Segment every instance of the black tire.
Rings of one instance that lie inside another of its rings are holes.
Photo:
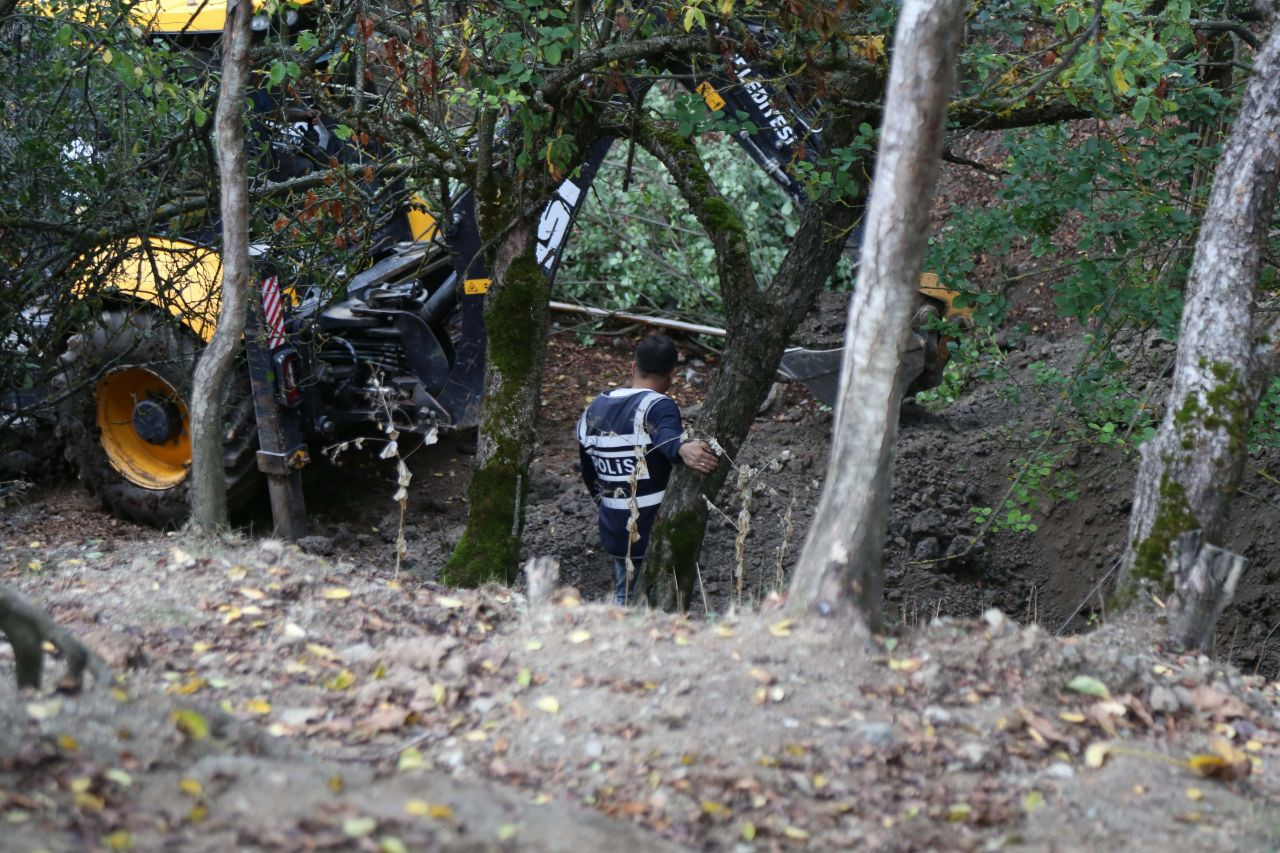
[[[179,527],[189,516],[188,478],[182,465],[169,468],[169,478],[178,480],[159,488],[141,485],[108,452],[100,422],[99,392],[110,393],[112,379],[145,373],[157,378],[171,389],[172,411],[184,412],[190,398],[192,370],[200,348],[195,336],[153,308],[132,306],[102,310],[96,320],[69,338],[64,355],[57,425],[66,458],[88,490],[116,517],[156,527]],[[258,434],[246,368],[238,364],[223,392],[224,455],[229,507],[234,510],[244,505],[257,491],[261,479],[256,464]],[[126,432],[133,427],[129,423],[111,419],[113,430]],[[181,434],[172,440],[174,459],[181,459]],[[183,433],[190,419],[174,418]],[[188,448],[184,468],[190,469]],[[116,459],[122,454],[117,444]]]

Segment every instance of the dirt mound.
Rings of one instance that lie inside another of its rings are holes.
[[[173,538],[166,543],[118,541],[105,553],[98,543],[28,540],[6,545],[7,577],[100,650],[125,681],[83,697],[15,696],[10,660],[0,662],[0,813],[9,843],[58,850],[88,846],[195,849],[660,849],[663,843],[706,849],[737,848],[987,849],[1018,841],[1028,848],[1264,850],[1280,842],[1267,802],[1280,794],[1280,686],[1194,656],[1162,655],[1151,635],[1119,626],[1065,641],[991,611],[976,623],[942,619],[873,645],[856,644],[836,625],[791,623],[767,600],[760,610],[707,621],[585,603],[571,588],[534,614],[509,590],[455,592],[369,566],[329,562],[270,541],[251,546]]]

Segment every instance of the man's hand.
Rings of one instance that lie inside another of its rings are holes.
[[[699,440],[691,440],[681,444],[678,450],[678,454],[685,465],[692,470],[703,475],[712,473],[718,465],[718,458],[710,449],[706,442]]]

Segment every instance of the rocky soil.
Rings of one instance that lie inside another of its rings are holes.
[[[590,604],[568,586],[532,613],[520,594],[502,588],[458,593],[381,566],[318,558],[281,543],[66,536],[65,518],[29,510],[5,518],[4,574],[100,651],[121,680],[78,696],[13,692],[10,662],[0,657],[0,813],[6,849],[360,850],[491,849],[877,849],[1271,849],[1280,843],[1280,684],[1198,657],[1162,653],[1156,632],[1122,623],[1066,640],[992,610],[975,622],[940,618],[867,644],[836,624],[796,624],[778,615],[775,598],[707,620]]]

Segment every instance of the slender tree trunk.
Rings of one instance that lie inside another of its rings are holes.
[[[877,165],[870,198],[859,274],[849,314],[835,430],[825,487],[794,573],[788,608],[794,615],[810,611],[845,617],[877,630],[880,620],[883,548],[901,389],[896,379],[908,337],[913,302],[927,240],[930,209],[939,166],[948,98],[953,88],[963,5],[959,0],[905,0],[897,25]]]
[[[221,257],[222,269],[221,304],[217,329],[194,370],[191,402],[192,464],[190,476],[191,528],[211,532],[229,523],[222,449],[222,388],[231,368],[244,331],[249,267],[247,171],[244,138],[244,113],[249,65],[252,6],[247,0],[240,0],[228,9],[223,38],[222,74],[215,120],[215,138],[220,178],[220,211],[223,235]]]
[[[1274,27],[1256,58],[1233,129],[1215,174],[1188,281],[1171,390],[1160,430],[1142,449],[1126,551],[1118,583],[1120,604],[1128,603],[1140,581],[1151,581],[1165,592],[1170,584],[1169,563],[1181,534],[1200,530],[1203,545],[1221,544],[1227,514],[1242,477],[1250,425],[1258,402],[1275,370],[1280,344],[1277,328],[1260,328],[1254,315],[1254,297],[1280,176],[1280,29]]]
[[[536,443],[535,423],[545,354],[545,342],[549,321],[550,285],[534,257],[534,220],[526,217],[520,219],[502,235],[491,264],[492,278],[485,305],[486,347],[486,370],[476,458],[468,494],[469,506],[466,530],[443,570],[446,583],[473,587],[491,581],[510,583],[516,579],[528,484],[528,471]]]
[[[829,204],[808,208],[791,248],[769,287],[752,298],[727,299],[727,347],[698,421],[698,434],[717,438],[730,458],[736,458],[774,378],[783,352],[840,257],[847,232],[858,216],[858,208],[848,204]],[[651,537],[644,566],[649,602],[665,609],[684,609],[691,603],[708,512],[704,495],[715,496],[731,472],[731,466],[723,463],[707,478],[676,466]],[[750,282],[722,282],[722,290],[751,293],[757,289],[753,276]]]
[[[734,459],[772,382],[784,349],[838,260],[847,234],[861,210],[854,199],[812,205],[805,209],[797,234],[773,281],[762,288],[755,274],[745,227],[739,215],[718,191],[691,141],[660,128],[645,125],[626,129],[663,164],[713,246],[720,289],[726,306],[727,346],[698,422],[698,436],[714,437]],[[723,464],[707,478],[676,466],[645,555],[642,589],[651,604],[670,610],[689,607],[707,518],[707,496],[715,496],[731,469]],[[861,116],[830,127],[827,137],[837,145],[847,140],[850,129],[861,120]]]

